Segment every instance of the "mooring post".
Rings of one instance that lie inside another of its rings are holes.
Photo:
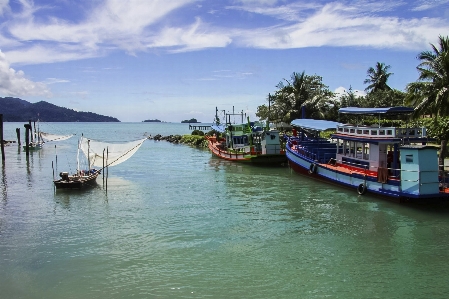
[[[16,133],[19,147],[21,145],[20,134],[20,128],[16,128]]]
[[[31,124],[25,124],[24,126],[26,130],[25,137],[26,146],[25,144],[26,154],[27,158],[29,155],[29,137],[31,128]]]
[[[4,165],[5,159],[4,147],[3,128],[3,114],[0,114],[0,135],[1,151],[2,161],[2,165]]]
[[[31,122],[31,120],[29,120],[29,129],[28,133],[29,131],[29,135],[32,143],[33,141],[34,143],[33,136],[33,132]],[[28,142],[27,143],[28,145]]]

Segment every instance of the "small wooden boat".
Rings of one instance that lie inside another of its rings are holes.
[[[32,140],[28,145],[28,149],[31,150],[39,150],[43,148],[44,143],[55,141],[61,141],[66,140],[72,137],[73,135],[74,134],[66,135],[58,135],[44,132],[40,131],[40,122],[38,119],[37,124],[37,130],[35,125],[34,139],[33,137]],[[26,145],[24,145],[22,149],[26,150]]]
[[[95,186],[96,182],[96,178],[100,175],[101,171],[99,170],[92,169],[86,172],[82,171],[76,174],[70,176],[68,172],[61,172],[60,175],[61,179],[54,181],[54,184],[57,189],[78,189]]]
[[[67,172],[60,172],[60,179],[54,179],[54,184],[57,189],[79,189],[92,186],[96,184],[96,179],[105,168],[117,165],[129,159],[139,148],[147,138],[142,139],[122,144],[112,143],[106,143],[85,138],[84,136],[81,136],[78,144],[77,159],[77,169],[76,173],[71,175]],[[87,170],[80,170],[80,152],[83,153],[87,161]],[[101,168],[99,169],[93,168],[94,166]]]

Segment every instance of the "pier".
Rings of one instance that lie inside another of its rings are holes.
[[[211,130],[211,126],[209,125],[191,125],[189,122],[189,129],[192,130]]]

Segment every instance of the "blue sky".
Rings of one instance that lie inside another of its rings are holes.
[[[115,117],[124,122],[138,122],[148,119],[176,122],[196,117],[200,122],[212,122],[216,106],[221,110],[245,111],[252,119],[258,106],[266,103],[267,94],[274,92],[279,81],[289,78],[292,73],[305,71],[309,75],[318,74],[332,91],[342,91],[350,87],[363,93],[367,69],[380,61],[391,66],[390,86],[400,90],[417,79],[417,53],[430,49],[430,43],[436,43],[439,35],[449,35],[449,0],[418,1],[313,1],[265,0],[230,0],[212,1],[190,0],[0,0],[0,96],[19,97],[30,102],[44,101],[80,111],[88,111]]]

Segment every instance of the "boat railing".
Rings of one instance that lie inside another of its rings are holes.
[[[355,136],[368,137],[381,137],[404,138],[419,138],[426,137],[426,128],[422,127],[408,128],[386,127],[370,126],[360,126],[342,125],[338,125],[337,128],[337,133],[342,134]]]

